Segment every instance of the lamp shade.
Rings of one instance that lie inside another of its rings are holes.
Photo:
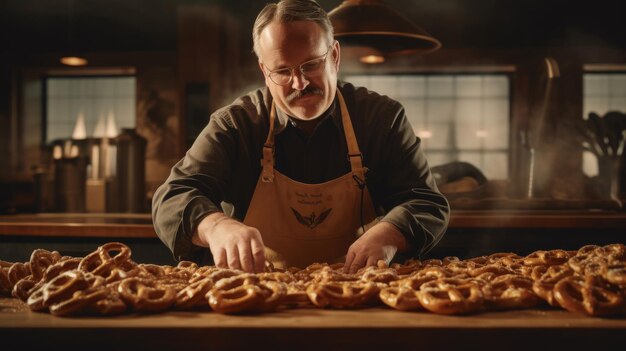
[[[441,47],[441,43],[421,28],[414,24],[401,14],[380,1],[372,0],[347,0],[328,13],[334,28],[335,36],[343,45],[365,47],[371,48],[385,55],[424,53],[435,51]]]

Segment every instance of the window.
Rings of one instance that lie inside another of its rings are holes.
[[[626,73],[618,72],[609,72],[597,73],[585,73],[583,76],[583,119],[588,119],[591,112],[595,113],[601,117],[610,111],[617,111],[626,113]],[[588,176],[595,176],[599,174],[598,158],[591,151],[583,151],[583,172]],[[594,69],[594,67],[585,67],[588,69]]]
[[[421,75],[351,75],[344,78],[357,86],[362,86],[397,100],[405,107],[408,118],[416,133],[422,140],[422,144],[430,165],[434,166],[454,161],[464,161],[475,165],[490,179],[508,179],[510,110],[509,93],[509,77],[505,74],[423,74]]]
[[[118,77],[47,77],[46,82],[46,143],[50,143],[56,140],[71,138],[81,116],[84,123],[84,134],[79,138],[92,137],[102,137],[109,130],[108,136],[115,136],[121,128],[135,128],[136,110],[135,96],[136,84],[135,77],[122,76]]]

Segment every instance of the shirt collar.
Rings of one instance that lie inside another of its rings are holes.
[[[337,94],[329,107],[319,118],[322,120],[328,118],[332,118],[333,122],[338,129],[342,129],[342,122],[341,113],[339,108],[337,108],[338,102]],[[274,129],[275,127],[275,134],[281,133],[287,126],[290,122],[290,117],[276,105],[276,119]],[[269,89],[266,88],[266,91],[269,97],[270,97],[268,107],[269,105],[271,109],[271,94],[269,93]]]

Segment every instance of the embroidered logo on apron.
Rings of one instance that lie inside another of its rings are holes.
[[[304,216],[295,209],[291,208],[292,211],[299,223],[304,225],[311,229],[315,228],[325,220],[328,216],[332,210],[332,208],[325,210],[318,216],[313,212],[309,216]]]

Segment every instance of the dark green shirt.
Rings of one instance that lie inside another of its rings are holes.
[[[243,96],[212,114],[209,122],[186,154],[172,169],[167,181],[157,189],[153,199],[153,217],[156,233],[178,259],[194,259],[200,249],[191,243],[191,238],[200,220],[209,213],[223,211],[242,221],[245,216],[261,171],[262,146],[267,137],[272,96],[266,87]],[[449,218],[449,205],[437,188],[417,138],[400,103],[363,88],[340,82],[338,86],[344,96],[364,163],[369,170],[367,174],[367,185],[377,212],[382,221],[391,222],[403,233],[414,250],[408,255],[416,257],[432,248],[440,239],[445,231]],[[347,147],[336,97],[334,102],[324,114],[310,136],[297,127],[297,122],[278,109],[275,127],[275,157],[277,170],[295,180],[306,183],[320,183],[342,176],[350,171]],[[202,249],[205,254],[210,250]]]

